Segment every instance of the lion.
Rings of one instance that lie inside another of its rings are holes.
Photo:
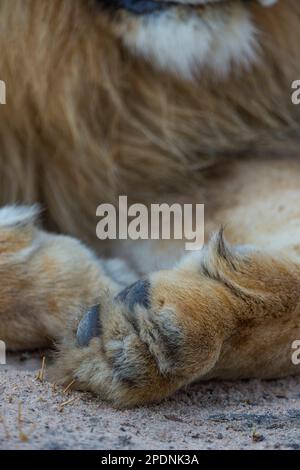
[[[293,343],[300,339],[300,184],[299,138],[300,108],[291,102],[292,83],[300,77],[300,4],[298,0],[261,1],[224,0],[0,0],[0,76],[7,88],[6,105],[0,106],[0,338],[12,352],[57,346],[51,379],[93,393],[117,407],[130,407],[160,401],[192,382],[211,379],[276,378],[299,373],[299,366],[292,361]],[[150,205],[153,201],[206,204],[205,247],[187,254],[181,241],[99,241],[95,235],[97,206],[102,203],[116,204],[119,195],[127,195],[129,202]]]

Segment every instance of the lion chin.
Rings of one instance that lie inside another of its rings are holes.
[[[158,68],[175,74],[184,79],[195,79],[204,69],[212,71],[216,77],[225,78],[232,67],[237,66],[241,69],[246,69],[256,61],[257,55],[259,33],[255,25],[251,12],[252,4],[257,3],[265,7],[273,5],[278,0],[259,0],[255,2],[245,2],[221,0],[179,0],[175,2],[168,0],[163,0],[154,3],[159,5],[155,11],[151,9],[144,12],[139,10],[139,14],[135,14],[131,8],[125,9],[120,12],[117,30],[126,46],[139,57],[143,57]]]

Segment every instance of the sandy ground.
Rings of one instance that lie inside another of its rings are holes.
[[[64,394],[49,383],[39,381],[36,377],[41,364],[41,355],[23,355],[21,356],[9,356],[7,366],[0,366],[0,449],[127,449],[293,449],[300,449],[300,377],[277,381],[245,381],[237,383],[207,383],[194,385],[158,405],[123,411],[115,410],[92,395],[75,392]],[[68,400],[72,400],[64,406],[61,405]]]

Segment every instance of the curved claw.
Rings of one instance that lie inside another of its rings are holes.
[[[100,306],[96,305],[89,309],[80,322],[78,326],[76,338],[77,340],[77,345],[80,347],[87,347],[92,339],[96,337],[100,336],[101,331],[100,314]]]
[[[125,303],[130,311],[133,310],[134,306],[137,304],[144,306],[145,308],[149,308],[150,304],[149,294],[150,288],[150,282],[147,280],[140,280],[124,289],[122,292],[117,295],[116,300]]]

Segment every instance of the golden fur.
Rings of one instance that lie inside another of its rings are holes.
[[[191,80],[177,76],[134,54],[124,46],[120,32],[127,21],[140,21],[123,14],[112,17],[91,3],[79,0],[0,0],[0,79],[7,83],[7,105],[0,107],[0,205],[42,203],[45,227],[80,238],[102,254],[115,256],[115,247],[97,241],[95,235],[95,211],[100,202],[116,202],[119,194],[127,194],[130,200],[149,203],[158,198],[203,202],[207,204],[207,235],[213,233],[225,222],[229,245],[220,231],[199,255],[185,257],[175,269],[148,273],[151,269],[138,260],[137,271],[147,275],[147,304],[130,307],[113,296],[123,288],[122,283],[108,275],[108,261],[101,260],[72,238],[47,234],[36,227],[37,212],[33,209],[12,207],[0,211],[0,337],[12,349],[34,348],[49,345],[49,339],[61,341],[55,374],[62,383],[76,379],[76,387],[94,391],[119,406],[129,406],[161,399],[182,386],[200,378],[277,377],[300,371],[291,361],[292,342],[300,338],[299,196],[300,164],[298,160],[300,108],[291,103],[291,83],[300,77],[300,6],[298,0],[283,0],[268,10],[252,2],[248,7],[258,30],[256,60],[250,67],[232,67],[229,75],[220,77],[205,69]],[[76,341],[77,326],[85,310],[96,303],[100,305],[101,333],[82,349]],[[159,256],[159,248],[147,245],[152,257]],[[128,280],[137,275],[119,264],[119,270],[128,270]],[[250,245],[242,250],[236,245]]]
[[[260,54],[261,60],[250,72],[235,70],[226,81],[204,76],[194,83],[177,80],[171,75],[159,73],[147,63],[129,56],[111,30],[111,21],[79,0],[69,1],[1,0],[1,54],[0,61],[1,79],[7,82],[9,106],[1,106],[0,136],[1,142],[1,203],[41,201],[47,209],[49,218],[58,229],[95,241],[94,209],[103,201],[115,201],[119,194],[128,194],[133,199],[143,199],[159,192],[177,192],[187,182],[198,184],[202,169],[227,156],[284,151],[288,154],[297,150],[297,121],[300,109],[292,105],[290,98],[291,82],[298,77],[300,56],[298,45],[299,25],[299,7],[297,1],[286,0],[270,9],[263,9],[256,5],[252,7],[262,33]],[[157,173],[157,165],[164,169]]]

